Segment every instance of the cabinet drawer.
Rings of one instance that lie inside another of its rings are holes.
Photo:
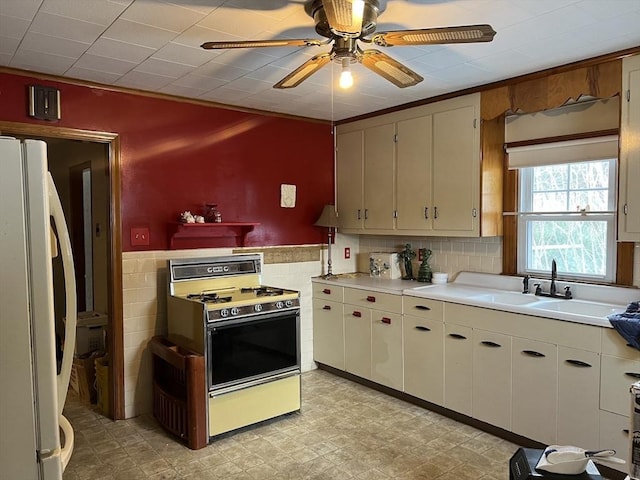
[[[640,351],[630,346],[620,334],[612,328],[602,328],[602,352],[604,355],[608,355],[640,361]]]
[[[319,283],[313,282],[312,287],[313,298],[324,299],[330,300],[338,302],[343,302],[343,287],[323,283]]]
[[[600,410],[600,439],[599,448],[604,449],[616,449],[616,456],[628,461],[629,447],[629,433],[630,423],[629,418],[624,416]],[[610,466],[626,472],[627,464],[619,466],[616,464],[611,464]]]
[[[638,376],[640,376],[640,361],[636,361],[612,356],[602,355],[601,363],[600,409],[626,416],[628,417],[630,412],[630,399],[629,388],[631,384],[638,380]]]
[[[410,315],[418,317],[443,322],[443,302],[441,301],[417,297],[403,296],[403,313],[406,315]]]
[[[349,304],[361,306],[367,308],[378,310],[382,310],[395,313],[402,313],[402,295],[396,295],[352,288],[344,288],[344,302]]]

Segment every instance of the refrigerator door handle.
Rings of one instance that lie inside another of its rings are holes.
[[[77,309],[76,282],[70,238],[60,200],[51,174],[47,173],[48,192],[50,215],[53,219],[58,236],[58,241],[60,245],[60,251],[63,265],[66,301],[65,338],[63,355],[60,372],[57,377],[58,403],[58,415],[62,415],[69,384],[73,358],[73,353],[76,341]]]

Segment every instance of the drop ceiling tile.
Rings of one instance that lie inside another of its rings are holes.
[[[247,96],[247,92],[240,90],[233,89],[225,86],[221,86],[204,94],[199,98],[201,98],[218,102],[223,103],[238,101],[244,100]]]
[[[23,39],[19,48],[34,51],[67,57],[79,58],[88,48],[90,44],[77,42],[71,40],[44,35],[37,33],[28,32]]]
[[[4,15],[21,19],[32,20],[40,7],[42,0],[2,0],[0,3],[0,15]]]
[[[137,0],[121,15],[120,19],[129,20],[135,22],[160,28],[178,33],[182,32],[202,19],[205,15],[189,9],[156,0]]]
[[[132,44],[116,40],[100,37],[87,51],[89,54],[131,62],[139,63],[148,58],[157,51],[152,48]]]
[[[30,21],[25,19],[21,19],[16,17],[12,17],[0,14],[0,32],[2,32],[2,37],[7,38],[11,38],[20,40],[24,35],[27,31],[30,25]]]
[[[47,73],[53,73],[57,75],[61,75],[75,62],[76,58],[61,56],[47,53],[32,51],[20,47],[15,54],[10,64],[11,67],[20,68],[25,68],[30,70],[43,71]]]
[[[207,90],[177,85],[173,83],[163,87],[159,89],[160,92],[165,93],[170,95],[174,95],[189,98],[196,98],[207,92]]]
[[[10,54],[4,53],[0,51],[0,65],[8,66],[13,56],[13,54]]]
[[[102,71],[98,71],[82,68],[73,65],[70,69],[65,72],[65,75],[69,77],[84,80],[95,82],[103,84],[110,84],[116,81],[122,75]]]
[[[216,57],[214,61],[218,63],[224,63],[248,70],[254,70],[271,63],[277,59],[277,57],[262,54],[260,49],[236,49],[234,50],[224,51],[222,55]]]
[[[176,43],[170,42],[153,54],[153,58],[197,67],[209,61],[213,58],[211,52],[197,47],[190,47]]]
[[[290,73],[290,71],[282,68],[271,65],[266,65],[262,67],[251,72],[246,75],[247,78],[251,78],[268,82],[274,84],[281,80]]]
[[[172,85],[191,88],[205,91],[209,91],[227,83],[223,80],[214,78],[209,76],[205,76],[193,73],[190,73],[172,82]]]
[[[176,36],[175,32],[138,23],[122,19],[118,19],[104,32],[104,37],[124,42],[156,49],[160,48],[170,41]]]
[[[45,0],[39,13],[47,13],[79,20],[100,25],[105,27],[111,24],[125,9],[128,3],[121,4],[109,1],[67,0]]]
[[[12,56],[18,47],[20,43],[20,39],[11,38],[0,36],[0,54],[8,55]]]
[[[214,60],[195,69],[193,73],[219,79],[228,82],[247,74],[249,70],[238,68],[230,65],[217,63]]]
[[[201,26],[195,25],[173,39],[171,43],[175,43],[195,48],[198,48],[205,42],[216,40],[221,41],[234,40],[238,40],[238,37],[209,29]],[[219,55],[223,52],[219,50],[208,50],[211,56],[215,56]]]
[[[88,53],[86,53],[73,65],[76,67],[99,71],[122,75],[136,67],[137,63],[100,56]]]
[[[117,80],[114,84],[131,88],[140,88],[149,90],[156,90],[167,85],[175,79],[159,75],[155,75],[134,70],[129,72]]]
[[[179,78],[191,72],[194,68],[194,67],[177,63],[162,60],[153,58],[149,58],[136,67],[134,71],[164,76],[174,79]]]
[[[29,30],[31,32],[62,38],[85,43],[92,43],[104,32],[104,27],[100,25],[57,15],[47,13],[39,12],[34,19]]]
[[[261,32],[268,29],[271,20],[254,11],[229,8],[223,6],[217,9],[200,21],[197,25],[207,28],[246,39],[253,39]],[[211,41],[217,41],[219,38],[212,38]]]
[[[169,3],[180,6],[184,8],[190,9],[199,13],[206,15],[210,13],[228,0],[168,0],[167,3]]]
[[[233,81],[231,85],[233,89],[239,90],[247,93],[248,94],[254,94],[262,92],[266,90],[271,90],[273,85],[268,82],[254,79],[243,77]]]

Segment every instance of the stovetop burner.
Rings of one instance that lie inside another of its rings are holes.
[[[284,294],[284,289],[275,288],[271,287],[265,287],[264,286],[260,287],[241,288],[241,293],[249,293],[254,292],[258,296],[278,296]]]
[[[205,303],[227,303],[232,300],[232,296],[225,297],[221,297],[216,293],[199,293],[195,294],[188,294],[187,297],[189,299],[197,299]]]

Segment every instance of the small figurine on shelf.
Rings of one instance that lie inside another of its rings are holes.
[[[205,209],[204,216],[206,223],[221,223],[222,221],[221,214],[217,207],[217,204],[206,204]]]
[[[180,219],[181,223],[196,223],[195,218],[191,213],[190,211],[185,211],[180,213]]]
[[[403,279],[408,280],[413,280],[412,260],[415,259],[416,255],[415,251],[411,248],[411,244],[407,243],[402,251],[398,255],[398,259],[403,261],[405,276],[404,274]]]
[[[432,270],[428,263],[428,261],[432,254],[432,250],[423,248],[419,250],[422,262],[419,268],[418,276],[417,280],[420,282],[431,283],[432,279]]]

